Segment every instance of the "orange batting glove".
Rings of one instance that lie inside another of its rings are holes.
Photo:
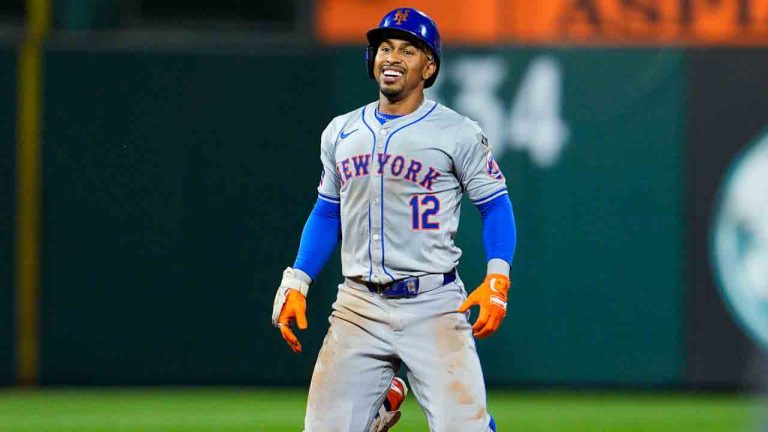
[[[474,336],[479,339],[485,338],[495,332],[500,326],[506,314],[507,294],[510,284],[509,278],[501,274],[488,274],[484,282],[473,291],[459,308],[458,311],[465,314],[472,306],[480,305],[480,313],[478,318],[472,327]]]
[[[306,299],[300,292],[290,289],[287,293],[286,300],[278,319],[278,327],[283,338],[294,352],[301,352],[302,348],[300,343],[290,327],[294,321],[300,330],[304,330],[307,328],[306,309]]]
[[[291,329],[291,325],[295,322],[300,331],[308,328],[306,316],[306,294],[308,290],[308,284],[295,277],[294,270],[289,267],[284,271],[282,280],[280,286],[277,291],[273,306],[272,321],[275,326],[279,328],[282,337],[293,351],[298,353],[302,351],[301,345],[297,338]]]

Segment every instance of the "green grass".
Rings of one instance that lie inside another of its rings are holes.
[[[127,389],[0,390],[0,431],[239,431],[279,432],[302,431],[305,391],[262,389],[152,389],[133,388]],[[489,408],[496,418],[502,432],[568,431],[653,432],[731,432],[766,431],[757,427],[758,415],[768,411],[768,400],[735,396],[707,396],[642,394],[526,393],[492,392],[489,396]],[[403,409],[405,415],[393,432],[427,431],[426,422],[413,397],[409,397]]]

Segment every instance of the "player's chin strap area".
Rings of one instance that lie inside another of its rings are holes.
[[[294,268],[288,267],[284,270],[282,279],[276,294],[273,305],[272,320],[272,324],[279,328],[278,319],[286,300],[288,292],[291,289],[295,290],[301,293],[305,298],[308,294],[309,284],[297,277]]]

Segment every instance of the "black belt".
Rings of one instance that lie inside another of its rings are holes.
[[[377,293],[389,298],[414,297],[419,294],[420,282],[420,277],[411,277],[402,279],[385,284],[380,284],[364,281],[359,277],[353,277],[352,280],[358,283],[364,284],[371,292]],[[443,285],[451,283],[456,280],[456,270],[454,269],[449,272],[443,274]]]

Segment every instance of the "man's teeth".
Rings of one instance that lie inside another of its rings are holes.
[[[403,75],[403,73],[399,71],[391,70],[387,70],[383,72],[385,76],[394,77],[399,77]]]

